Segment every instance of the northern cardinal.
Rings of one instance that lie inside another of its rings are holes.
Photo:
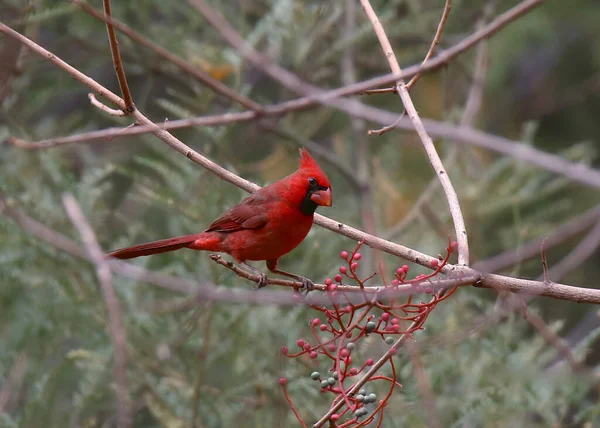
[[[267,276],[244,262],[251,261],[265,260],[267,268],[272,272],[299,280],[307,290],[313,286],[311,281],[301,276],[278,270],[277,266],[279,258],[297,247],[307,235],[313,223],[314,212],[318,206],[331,206],[332,202],[330,181],[306,149],[302,149],[299,169],[292,174],[257,191],[217,218],[204,232],[140,244],[110,252],[108,256],[123,259],[127,259],[186,248],[200,250],[227,253],[259,275],[259,288],[266,285]]]

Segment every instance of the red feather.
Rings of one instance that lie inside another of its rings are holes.
[[[161,240],[137,245],[112,252],[108,256],[125,259],[171,251],[183,248],[229,253],[240,262],[248,260],[268,260],[270,266],[276,266],[278,259],[301,243],[308,233],[312,225],[314,208],[318,205],[331,205],[330,182],[326,175],[306,150],[302,149],[299,169],[292,174],[274,183],[259,190],[217,218],[204,232],[185,236]],[[312,211],[306,211],[305,207],[307,203],[312,206]],[[310,197],[315,193],[319,194],[314,197]]]

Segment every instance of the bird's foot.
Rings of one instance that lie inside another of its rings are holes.
[[[264,287],[268,285],[268,278],[266,274],[264,273],[259,273],[257,274],[258,278],[257,285],[252,288],[256,290],[257,290]]]
[[[308,278],[299,276],[297,279],[301,282],[302,285],[295,290],[307,294],[314,289],[314,283],[309,279]]]

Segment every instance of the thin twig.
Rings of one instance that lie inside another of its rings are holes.
[[[116,403],[119,428],[125,428],[131,426],[131,419],[127,389],[127,380],[126,331],[124,326],[122,314],[117,296],[112,285],[112,276],[110,266],[99,245],[92,229],[86,220],[78,204],[72,195],[66,193],[63,198],[63,203],[68,216],[80,234],[87,253],[96,267],[96,273],[104,296],[110,323],[110,333],[113,340],[114,352],[114,361],[113,372],[116,389]]]
[[[110,0],[103,0],[104,14],[106,19],[106,24],[113,63],[121,91],[125,106],[124,112],[131,113],[135,108],[129,87],[127,81],[119,48],[116,33],[111,22],[109,20],[111,17],[111,11]]]
[[[531,258],[539,256],[539,251],[542,239],[546,239],[545,248],[549,249],[558,245],[578,234],[583,232],[597,222],[600,217],[600,204],[589,210],[572,218],[560,226],[553,228],[553,231],[545,237],[534,239],[517,248],[509,250],[487,259],[476,263],[473,267],[476,270],[484,272],[497,272]],[[553,277],[557,280],[561,279],[560,272],[554,272]]]
[[[482,101],[488,61],[487,58],[487,41],[484,40],[478,45],[475,62],[473,76],[473,80],[468,93],[460,123],[460,127],[472,127],[474,123],[476,116],[480,109]],[[430,182],[413,205],[408,213],[399,223],[388,230],[384,235],[387,240],[399,234],[419,215],[423,206],[427,205],[429,201],[437,191],[441,182],[435,177]],[[458,146],[454,145],[450,147],[449,152],[444,162],[450,169],[456,161],[459,151]],[[488,6],[492,3],[488,3],[482,18],[478,22],[476,26],[477,31],[485,26],[485,21],[492,12],[492,7]]]
[[[440,20],[434,37],[427,53],[422,63],[422,66],[431,58],[441,38],[442,33],[449,15],[452,6],[451,4],[451,0],[446,0],[445,3],[441,19]],[[419,73],[414,76],[411,79],[405,86],[409,92],[419,79],[421,77],[421,73]]]
[[[451,216],[453,220],[458,246],[458,264],[461,266],[469,266],[469,249],[467,232],[463,216],[457,194],[452,184],[434,145],[419,116],[410,96],[409,92],[405,84],[404,80],[400,79],[396,82],[396,87],[405,109],[419,136],[422,142],[432,167],[441,182],[448,203]],[[402,71],[397,60],[383,27],[369,1],[370,0],[361,0],[362,5],[373,26],[375,32],[378,38],[385,56],[393,73],[397,75],[401,75]]]
[[[548,270],[547,275],[555,280],[560,280],[568,274],[576,269],[595,253],[600,246],[600,221],[598,221],[594,227],[588,233],[585,237],[570,253],[559,262],[554,264]]]
[[[97,99],[94,93],[89,93],[88,96],[91,104],[97,108],[112,116],[125,116],[129,113],[117,109],[113,109],[107,106],[101,102]],[[24,144],[21,142],[19,143],[13,143],[18,146],[22,146]]]
[[[262,109],[261,105],[238,93],[200,69],[192,66],[178,56],[154,43],[142,35],[123,23],[111,17],[107,17],[84,1],[82,0],[69,0],[74,4],[82,8],[86,13],[103,22],[109,23],[129,38],[151,50],[161,57],[166,59],[176,65],[188,74],[194,77],[204,84],[225,97],[232,100],[245,107],[259,113]]]
[[[568,346],[563,341],[556,333],[552,331],[540,316],[533,312],[528,312],[526,319],[544,338],[548,343],[556,348],[560,356],[568,362],[573,371],[579,371],[583,368],[580,363],[576,360]]]

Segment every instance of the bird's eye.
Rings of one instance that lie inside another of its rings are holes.
[[[314,178],[312,177],[308,179],[308,182],[311,187],[315,187],[317,184],[317,180]]]

